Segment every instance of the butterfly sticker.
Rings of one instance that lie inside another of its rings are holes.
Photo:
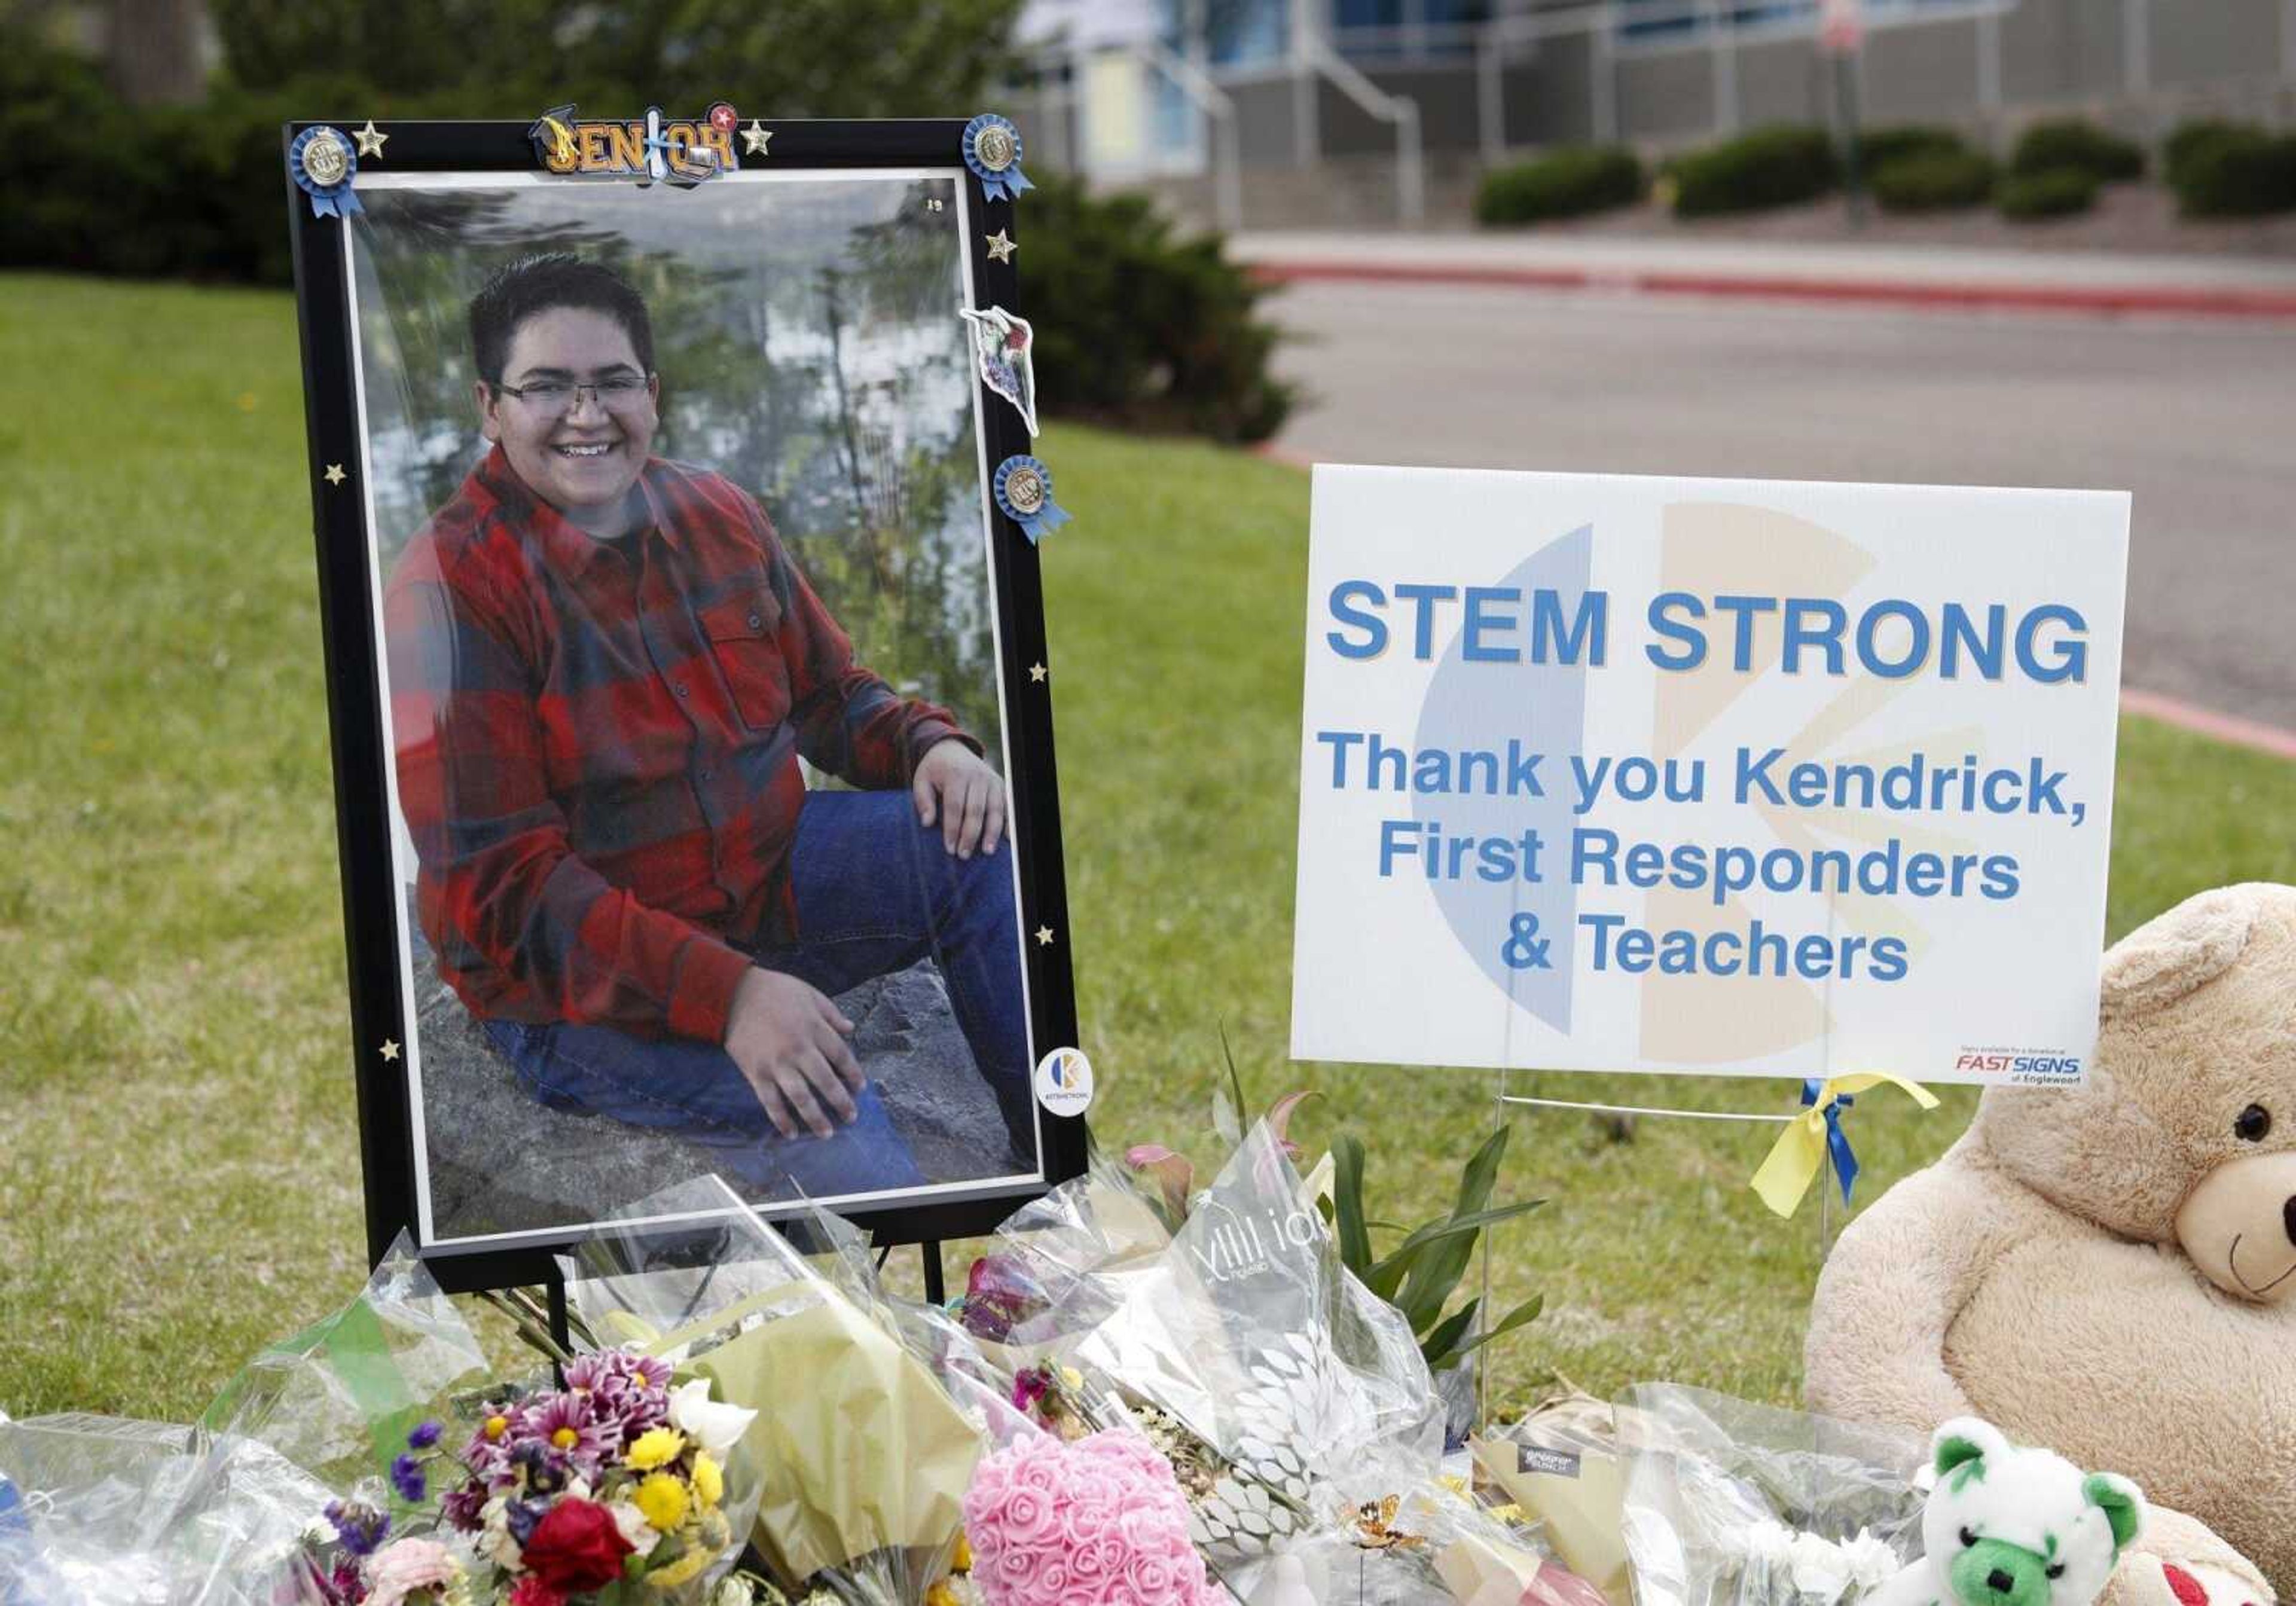
[[[959,312],[972,326],[980,376],[989,389],[1015,406],[1031,438],[1039,433],[1036,407],[1036,393],[1031,356],[1033,332],[1029,322],[994,306],[986,309],[963,308]]]

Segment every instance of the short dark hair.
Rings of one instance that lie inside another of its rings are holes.
[[[521,257],[499,267],[469,304],[468,315],[472,345],[480,377],[490,385],[500,385],[513,335],[522,322],[554,307],[594,309],[612,318],[626,331],[642,367],[651,374],[655,365],[649,312],[639,292],[612,268],[564,251]]]

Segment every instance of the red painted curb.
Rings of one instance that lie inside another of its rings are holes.
[[[2161,315],[2296,320],[2296,292],[2163,286],[2114,287],[1849,279],[1710,273],[1486,266],[1461,264],[1424,266],[1323,261],[1274,261],[1250,264],[1253,275],[1268,283],[1316,282],[1391,283],[1619,291],[1959,309],[1990,308],[2105,315]]]
[[[2124,686],[2120,699],[2123,712],[2147,717],[2228,743],[2296,761],[2296,733],[2260,722],[2202,708],[2163,694]]]

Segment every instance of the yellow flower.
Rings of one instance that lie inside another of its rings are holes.
[[[692,1484],[696,1495],[704,1508],[714,1508],[722,1498],[724,1490],[723,1474],[717,1463],[706,1452],[696,1452],[692,1474]]]
[[[644,1584],[652,1589],[667,1591],[688,1583],[708,1568],[716,1558],[715,1550],[694,1545],[675,1560],[658,1569],[650,1569],[644,1576]]]
[[[498,1442],[507,1431],[510,1425],[507,1416],[497,1413],[488,1417],[483,1425],[483,1435],[488,1442]]]
[[[658,1531],[668,1532],[676,1528],[685,1519],[689,1507],[688,1490],[682,1480],[668,1473],[655,1472],[644,1479],[636,1487],[635,1503],[650,1525]]]
[[[676,1459],[685,1447],[684,1436],[670,1429],[659,1427],[648,1430],[631,1444],[625,1456],[626,1463],[635,1470],[647,1471],[660,1467]]]
[[[969,1536],[960,1528],[949,1570],[955,1573],[969,1573],[973,1565],[974,1559],[969,1542]]]
[[[579,1441],[579,1434],[570,1427],[561,1427],[551,1435],[551,1442],[554,1446],[562,1450],[572,1449]]]
[[[924,1598],[923,1606],[958,1606],[958,1599],[948,1579],[942,1579],[931,1586]]]

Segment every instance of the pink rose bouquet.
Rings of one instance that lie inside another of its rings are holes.
[[[963,1504],[974,1562],[970,1577],[989,1606],[1218,1606],[1224,1599],[1188,1538],[1188,1507],[1168,1463],[1140,1436],[1110,1430],[1067,1444],[1050,1435],[1024,1438],[981,1461]]]

